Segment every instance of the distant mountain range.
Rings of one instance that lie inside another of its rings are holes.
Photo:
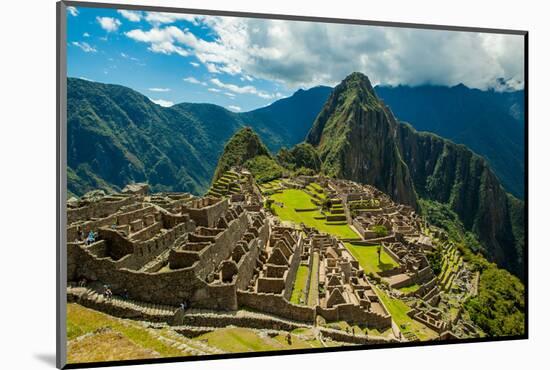
[[[188,191],[200,195],[208,189],[218,161],[226,142],[239,128],[250,126],[259,133],[269,149],[274,152],[285,146],[290,147],[302,141],[331,91],[327,86],[298,91],[291,97],[279,100],[267,107],[244,113],[233,113],[217,105],[184,103],[165,108],[154,103],[144,95],[123,86],[98,83],[75,78],[68,78],[67,94],[68,106],[68,191],[79,196],[92,189],[119,190],[129,182],[148,181],[154,191]]]
[[[524,199],[524,157],[524,91],[502,92],[471,89],[461,84],[453,87],[433,86],[420,86],[416,87],[400,86],[395,87],[377,86],[375,90],[378,96],[388,105],[399,120],[409,122],[417,131],[428,131],[466,146],[486,158],[506,189],[520,199]]]

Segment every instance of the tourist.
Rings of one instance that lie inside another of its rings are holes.
[[[288,333],[286,337],[286,338],[288,345],[292,345],[292,338],[290,333]]]
[[[182,302],[180,306],[180,307],[183,313],[184,312],[185,312],[186,307],[186,303],[184,302]]]
[[[80,280],[79,285],[81,287],[85,287],[87,283],[87,281],[85,277],[84,277]]]
[[[128,300],[129,298],[129,294],[127,289],[124,289],[123,294],[122,292],[122,297],[124,300]]]
[[[94,243],[96,238],[96,234],[92,231],[90,231],[86,240],[86,245],[88,245]]]

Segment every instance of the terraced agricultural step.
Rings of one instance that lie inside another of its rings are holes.
[[[154,322],[171,322],[178,307],[140,302],[131,300],[127,300],[117,296],[108,299],[104,297],[102,293],[90,288],[69,286],[67,289],[67,298],[68,302],[77,302],[82,305],[117,317],[137,319]]]
[[[179,313],[175,319],[176,326],[212,327],[222,328],[228,325],[261,329],[269,329],[290,331],[299,328],[310,327],[305,323],[290,320],[267,314],[243,310],[235,311],[215,311],[209,310],[189,309],[183,314]]]

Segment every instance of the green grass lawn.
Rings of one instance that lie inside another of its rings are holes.
[[[304,340],[299,338],[295,335],[292,335],[292,344],[290,345],[287,343],[285,335],[278,335],[272,338],[268,336],[260,336],[258,332],[245,328],[230,327],[217,330],[200,336],[194,339],[206,341],[210,345],[225,351],[234,353],[237,352],[249,352],[293,349],[314,348],[322,346],[317,340]]]
[[[399,327],[399,328],[403,334],[410,332],[414,333],[421,341],[436,339],[438,335],[436,332],[419,322],[409,317],[406,313],[411,309],[403,301],[389,297],[385,293],[379,289],[375,288],[377,294],[391,314],[392,318]]]
[[[303,265],[300,265],[297,271],[293,289],[290,301],[295,304],[302,304],[306,302],[306,294],[305,290],[307,283],[309,268]],[[303,303],[299,303],[301,298]]]
[[[145,353],[157,353],[156,357],[150,354],[148,358],[157,357],[186,356],[184,352],[168,345],[156,338],[144,328],[137,324],[133,324],[129,321],[122,321],[108,315],[72,303],[67,305],[67,337],[69,341],[85,334],[93,334],[88,338],[86,343],[71,342],[68,351],[68,361],[74,363],[95,361],[124,360],[142,358]],[[113,332],[102,333],[97,330],[108,328]],[[117,350],[116,345],[122,346]]]
[[[310,227],[314,227],[321,232],[325,232],[341,238],[358,238],[357,233],[346,224],[338,225],[333,225],[327,224],[325,220],[321,219],[314,219],[322,216],[318,210],[314,211],[296,212],[295,209],[302,209],[315,208],[316,206],[312,203],[310,195],[303,191],[298,189],[285,189],[280,193],[274,194],[269,197],[276,202],[273,206],[278,217],[284,221],[291,221],[298,225],[302,223]],[[285,207],[280,207],[277,203],[283,203]]]
[[[345,242],[344,244],[352,254],[358,261],[361,266],[365,271],[367,273],[371,272],[376,273],[391,269],[399,266],[397,262],[392,259],[389,255],[382,250],[381,255],[381,263],[378,262],[377,246],[366,246]]]
[[[411,285],[399,288],[398,290],[403,293],[408,294],[406,293],[416,292],[420,287],[417,283]]]

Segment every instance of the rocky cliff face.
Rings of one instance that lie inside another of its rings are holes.
[[[323,164],[322,168],[327,175],[371,184],[390,195],[396,201],[418,208],[417,197],[414,185],[407,166],[402,159],[395,139],[398,125],[391,113],[377,97],[367,77],[359,73],[353,73],[335,88],[313,125],[305,140],[317,148]]]
[[[523,202],[506,193],[485,160],[464,146],[456,144],[430,133],[420,133],[407,124],[400,124],[397,135],[400,151],[409,169],[419,196],[447,204],[458,214],[466,229],[474,232],[485,247],[488,256],[500,266],[523,278],[523,220],[522,215],[524,206]]]

